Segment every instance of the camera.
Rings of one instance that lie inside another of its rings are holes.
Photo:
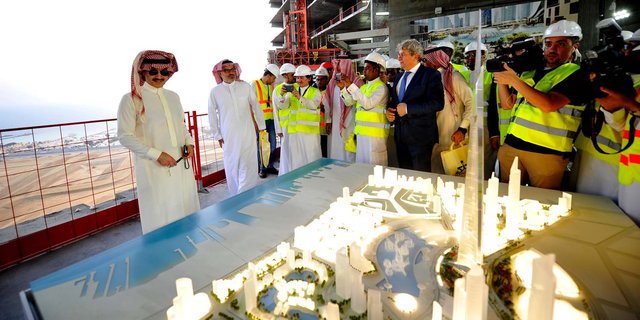
[[[533,38],[526,38],[526,39],[515,41],[506,47],[504,46],[496,50],[499,54],[498,58],[486,60],[486,70],[489,72],[500,72],[505,71],[503,64],[504,62],[512,69],[519,74],[525,71],[534,70],[544,65],[543,49],[539,46],[538,46]]]
[[[608,18],[599,22],[596,26],[600,35],[599,44],[595,47],[585,52],[581,64],[581,68],[589,78],[591,82],[591,90],[594,94],[595,98],[601,98],[607,95],[599,89],[605,87],[616,91],[628,97],[632,98],[636,95],[633,85],[633,80],[626,70],[629,64],[622,51],[624,47],[624,41],[621,35],[621,28],[613,18]],[[582,115],[582,133],[587,137],[593,137],[592,141],[596,150],[604,154],[596,144],[595,137],[599,134],[604,120],[601,112],[596,110],[595,101],[591,100],[587,105]]]
[[[635,97],[635,91],[633,88],[633,82],[626,70],[627,65],[627,61],[622,51],[624,47],[624,41],[621,34],[622,29],[613,18],[608,18],[599,22],[596,27],[600,32],[599,44],[595,47],[585,52],[581,64],[581,68],[589,77],[591,81],[591,86],[596,98],[603,97],[607,95],[601,91],[600,87],[610,88],[630,97]]]
[[[294,90],[294,85],[292,84],[283,84],[283,88],[284,92],[293,92]]]

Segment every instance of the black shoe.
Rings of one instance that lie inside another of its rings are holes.
[[[266,168],[267,173],[273,174],[278,176],[279,172],[276,168],[270,167],[272,168]]]
[[[259,177],[263,179],[267,177],[267,174],[263,171],[259,171],[258,176],[259,174]]]

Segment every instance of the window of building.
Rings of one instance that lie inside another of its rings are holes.
[[[569,9],[570,14],[578,14],[579,8],[579,2],[573,2],[575,3],[571,3]]]

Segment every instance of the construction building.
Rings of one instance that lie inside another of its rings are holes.
[[[362,57],[373,50],[393,57],[397,55],[395,48],[403,39],[414,38],[426,44],[432,41],[431,33],[448,29],[463,32],[465,28],[473,28],[478,20],[476,14],[479,9],[483,10],[482,20],[483,28],[488,27],[542,22],[545,26],[558,19],[576,20],[583,28],[582,48],[590,48],[598,44],[598,30],[594,27],[597,21],[613,16],[615,11],[626,9],[630,16],[618,22],[623,29],[633,31],[640,28],[640,11],[636,0],[573,0],[567,1],[549,0],[537,1],[499,0],[470,2],[465,0],[433,1],[398,0],[268,0],[272,8],[279,8],[271,21],[271,26],[283,29],[271,42],[277,49],[269,52],[269,61],[281,64],[287,62],[297,65],[304,64],[313,66],[325,61],[329,61],[341,54],[347,54],[352,58]]]

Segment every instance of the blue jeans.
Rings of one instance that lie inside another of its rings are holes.
[[[274,122],[273,118],[269,120],[265,120],[266,130],[268,134],[270,145],[270,154],[268,166],[266,168],[273,168],[273,165],[275,158],[274,152],[276,148],[276,135]],[[261,172],[265,169],[262,163],[260,154],[259,137],[259,133],[257,133],[258,155],[257,153],[258,163],[258,167]]]

